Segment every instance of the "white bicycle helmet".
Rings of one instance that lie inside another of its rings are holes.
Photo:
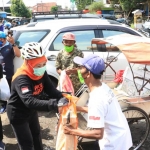
[[[36,58],[44,56],[45,52],[42,48],[40,43],[34,42],[29,42],[31,43],[27,43],[23,46],[21,50],[21,54],[24,59],[28,59],[27,60]]]

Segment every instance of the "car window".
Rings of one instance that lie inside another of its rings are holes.
[[[83,51],[87,51],[91,50],[91,39],[96,37],[95,36],[94,30],[86,30],[84,31],[73,31],[71,32],[75,35],[76,39],[76,42],[77,48]],[[55,38],[55,39],[50,47],[49,51],[50,50],[58,51],[61,50],[63,48],[62,39],[62,37],[65,32],[61,33]],[[97,51],[97,47],[96,46],[94,50]]]
[[[44,38],[49,32],[49,30],[41,30],[43,31],[39,30],[41,31],[26,31],[20,32],[17,36],[16,40],[15,40],[17,45],[20,47],[22,47],[25,43],[32,42],[41,42]]]
[[[105,38],[110,37],[108,36],[113,36],[118,35],[125,34],[125,32],[116,30],[102,30],[103,36]],[[119,51],[119,49],[115,46],[111,44],[105,44],[107,52],[108,51]]]

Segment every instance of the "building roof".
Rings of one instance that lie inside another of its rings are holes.
[[[45,12],[50,11],[52,6],[56,6],[57,5],[56,2],[50,2],[48,3],[38,3],[34,6],[32,8],[32,12]]]
[[[11,5],[11,1],[9,0],[3,0],[3,4],[1,1],[0,3],[0,7],[3,7],[4,4],[4,7],[10,7]]]

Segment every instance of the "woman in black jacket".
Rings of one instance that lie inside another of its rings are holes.
[[[24,47],[21,49],[21,53],[24,59],[24,63],[17,71],[13,77],[12,81],[11,90],[11,95],[9,100],[7,104],[7,114],[11,125],[18,141],[19,146],[21,150],[43,150],[41,137],[40,132],[40,126],[39,124],[37,111],[46,111],[57,110],[57,102],[58,104],[61,100],[61,104],[64,102],[69,102],[62,95],[62,93],[57,90],[56,89],[51,82],[46,72],[46,64],[47,60],[44,54],[45,54],[44,50],[41,47],[39,43],[26,43]]]

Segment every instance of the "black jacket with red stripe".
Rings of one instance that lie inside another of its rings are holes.
[[[37,80],[33,80],[26,75],[20,75],[13,80],[11,90],[11,95],[9,100],[7,104],[7,114],[9,119],[11,123],[17,123],[26,121],[26,119],[28,119],[31,114],[38,110],[41,111],[49,111],[54,109],[57,103],[56,103],[62,96],[61,92],[58,91],[53,85],[48,76],[46,72],[45,72],[44,76],[41,79]],[[49,98],[42,99],[40,98],[43,97],[47,97]],[[48,96],[40,96],[44,94]]]

